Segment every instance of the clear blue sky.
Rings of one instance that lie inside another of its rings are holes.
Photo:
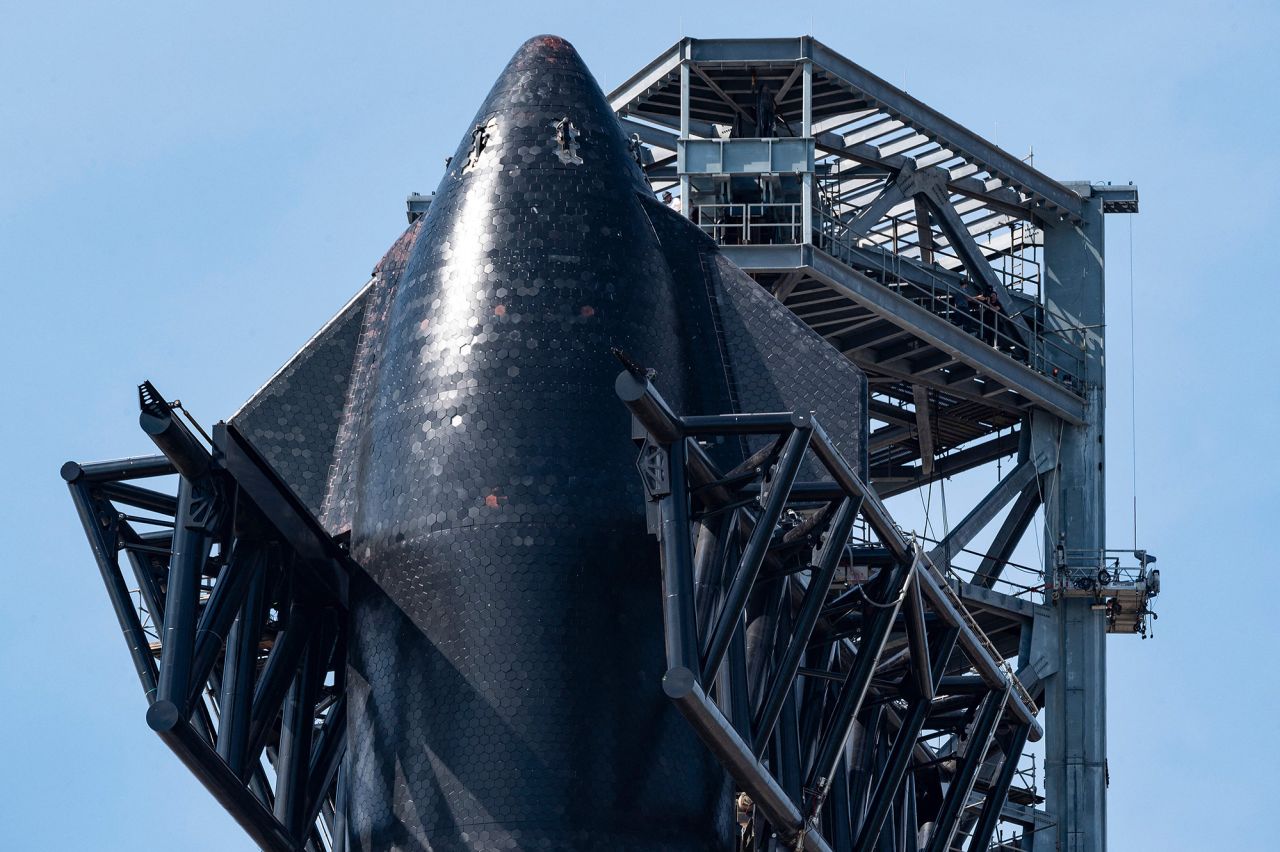
[[[404,224],[403,199],[410,190],[430,191],[491,81],[523,38],[550,31],[573,40],[607,90],[684,34],[705,37],[811,34],[1019,155],[1034,145],[1036,165],[1059,179],[1133,181],[1141,187],[1143,213],[1134,219],[1140,540],[1160,556],[1165,581],[1156,641],[1111,641],[1111,848],[1128,850],[1275,849],[1277,703],[1275,591],[1271,536],[1278,495],[1272,436],[1280,411],[1273,239],[1279,229],[1280,20],[1275,3],[1032,4],[835,4],[812,8],[782,3],[606,3],[565,0],[552,3],[370,4],[0,3],[0,340],[5,375],[0,444],[6,450],[0,606],[0,846],[26,850],[241,850],[250,846],[239,830],[143,723],[144,703],[58,471],[59,463],[150,452],[136,425],[135,383],[149,377],[208,423],[230,413],[351,295]],[[1110,453],[1112,542],[1130,545],[1128,219],[1110,218]]]

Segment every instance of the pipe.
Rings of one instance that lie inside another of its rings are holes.
[[[709,749],[713,752],[783,840],[793,843],[799,839],[805,852],[832,852],[818,832],[809,830],[799,810],[759,761],[746,743],[707,698],[690,669],[673,667],[663,678],[663,690],[675,703]]]
[[[155,729],[165,743],[261,848],[270,852],[296,852],[298,845],[284,828],[191,726],[186,720],[171,715],[163,726]],[[148,722],[152,721],[149,713]]]
[[[59,471],[62,478],[69,483],[91,484],[129,479],[147,478],[174,474],[175,470],[172,463],[165,455],[153,455],[86,464],[80,464],[73,461],[66,462]]]
[[[661,564],[666,654],[668,667],[697,665],[698,649],[693,568],[692,563],[688,489],[685,472],[686,458],[686,442],[681,438],[668,447],[669,493],[659,501],[661,524]]]

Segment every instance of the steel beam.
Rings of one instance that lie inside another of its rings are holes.
[[[913,333],[984,375],[990,376],[1002,385],[1071,423],[1083,423],[1084,401],[1066,388],[993,348],[925,308],[895,293],[815,247],[807,246],[804,251],[813,276],[887,320]]]
[[[953,558],[962,551],[973,538],[984,528],[1007,503],[1033,483],[1036,475],[1035,464],[1029,460],[1021,463],[1002,479],[929,554],[931,561],[945,570],[949,569]]]
[[[1037,474],[1018,496],[988,549],[973,577],[972,583],[989,588],[993,587],[1039,508],[1041,504],[1040,487]]]
[[[218,755],[185,719],[167,716],[162,727],[156,729],[161,738],[259,846],[269,852],[297,852],[300,844],[291,836],[269,810],[251,793],[242,780],[232,772]]]
[[[817,65],[850,85],[889,114],[938,140],[946,147],[984,166],[990,171],[1034,193],[1064,213],[1077,219],[1082,215],[1083,201],[1075,192],[926,105],[815,40],[812,44],[812,58]]]
[[[1004,710],[1009,691],[991,691],[984,699],[969,734],[964,753],[960,760],[957,772],[953,775],[937,819],[926,852],[949,852],[954,837],[990,744]]]
[[[238,777],[245,777],[253,697],[256,682],[265,593],[265,573],[260,572],[251,578],[247,594],[229,634],[221,677],[220,714],[216,747],[218,753]]]
[[[184,476],[179,482],[179,505],[168,577],[165,609],[161,639],[161,658],[157,688],[157,702],[149,711],[149,722],[152,714],[159,714],[157,723],[164,724],[163,719],[172,714],[185,719],[190,711],[191,675],[196,634],[200,579],[208,555],[209,541],[202,520],[197,516],[199,496],[193,483]]]
[[[673,667],[663,678],[663,690],[694,728],[704,743],[717,757],[737,783],[752,799],[771,826],[785,842],[800,841],[800,847],[809,852],[830,852],[830,848],[818,832],[809,830],[805,819],[791,799],[760,762],[745,741],[703,692],[692,670]]]
[[[873,852],[911,760],[916,744],[916,739],[928,715],[930,701],[917,699],[911,703],[895,738],[886,764],[880,772],[870,804],[853,847],[853,852]]]
[[[918,563],[896,563],[889,571],[879,593],[882,599],[864,630],[857,654],[840,688],[828,727],[823,732],[806,784],[807,789],[813,790],[818,803],[824,800],[830,788],[834,773],[862,706],[885,644],[895,622],[906,584],[914,581]]]
[[[1045,480],[1046,553],[1055,553],[1059,547],[1076,552],[1100,552],[1105,546],[1105,373],[1104,222],[1100,198],[1089,197],[1082,224],[1063,223],[1045,228],[1044,279],[1046,330],[1081,346],[1085,379],[1090,387],[1086,421],[1082,424],[1063,424],[1041,414],[1032,418],[1033,456],[1041,455],[1056,462]],[[1056,634],[1057,670],[1045,679],[1046,740],[1045,761],[1046,808],[1057,820],[1053,833],[1059,847],[1077,852],[1106,852],[1106,613],[1094,609],[1088,598],[1065,598],[1054,604],[1052,629]]]
[[[611,107],[615,112],[624,113],[638,101],[653,90],[667,83],[677,73],[682,59],[687,50],[689,39],[683,39],[638,71],[611,92],[608,99]]]
[[[710,634],[702,658],[701,670],[703,682],[712,682],[737,624],[737,615],[746,603],[758,575],[778,521],[789,498],[791,488],[809,445],[813,432],[809,415],[792,415],[792,430],[779,457],[770,486],[767,500],[748,539],[726,596],[720,616]],[[693,417],[684,421],[688,427]],[[688,546],[687,535],[684,546]]]
[[[763,691],[765,697],[754,727],[756,752],[761,752],[768,740],[786,699],[790,692],[844,549],[857,516],[861,501],[854,498],[845,498],[833,518],[825,538],[822,551],[803,599],[790,640],[781,656],[770,681]]]
[[[157,678],[155,662],[151,654],[147,638],[119,567],[117,545],[109,531],[114,529],[114,520],[101,506],[95,505],[88,486],[73,479],[67,483],[118,623],[126,642],[148,704],[154,701],[157,688]]]
[[[958,628],[958,641],[977,673],[995,690],[1003,690],[1009,687],[1015,677],[1004,668],[1003,662],[976,631],[975,625],[962,613],[963,605],[952,601],[953,592],[944,591],[945,581],[935,575],[935,570],[926,562],[922,562],[921,569],[915,573],[922,583],[922,589],[934,610],[951,626]],[[1039,725],[1035,720],[1037,708],[1015,689],[1010,705],[1012,711],[1025,722],[1032,723],[1031,739],[1038,740],[1042,733]]]
[[[669,493],[659,500],[659,510],[662,557],[661,561],[664,610],[665,641],[668,666],[694,667],[697,663],[699,649],[697,631],[689,510],[689,495],[686,473],[686,442],[682,437],[667,447]]]
[[[241,540],[236,543],[223,567],[205,604],[196,629],[193,658],[186,706],[190,706],[197,700],[207,678],[225,642],[232,624],[250,587],[252,579],[266,571],[266,555],[262,548]]]
[[[927,389],[920,385],[912,385],[916,422],[916,431],[920,450],[921,464],[921,469],[924,475],[928,476],[932,474],[935,460],[934,455],[933,429],[931,421]]]
[[[1004,756],[1001,766],[992,783],[991,790],[987,795],[970,839],[970,848],[977,850],[984,850],[988,848],[1001,816],[1010,787],[1013,782],[1021,755],[1026,743],[1029,729],[1024,723],[1013,727],[1003,739],[1001,746]]]

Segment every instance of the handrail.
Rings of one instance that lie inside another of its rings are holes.
[[[1024,341],[1001,328],[1003,314],[977,303],[975,299],[932,271],[928,265],[918,264],[915,272],[928,277],[930,285],[926,287],[902,274],[905,258],[872,243],[871,247],[880,255],[879,271],[884,280],[895,279],[888,286],[979,339],[1023,362],[1041,374],[1051,376],[1071,386],[1079,386],[1082,360],[1079,355],[1041,334],[1035,334],[1030,341]],[[829,211],[815,207],[814,215],[819,246],[845,263],[852,251],[862,250],[857,265],[866,266],[865,247],[858,244],[862,238],[850,234],[848,225]],[[935,247],[934,254],[945,253]]]
[[[799,244],[803,226],[803,205],[796,203],[766,202],[734,202],[726,203],[695,204],[691,208],[690,212],[693,223],[720,244]]]

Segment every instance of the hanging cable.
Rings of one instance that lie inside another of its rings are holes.
[[[1131,422],[1132,508],[1133,547],[1136,551],[1138,545],[1138,489],[1136,407],[1136,348],[1135,333],[1136,323],[1135,319],[1134,264],[1133,215],[1128,215],[1129,229],[1129,272],[1130,318]]]

